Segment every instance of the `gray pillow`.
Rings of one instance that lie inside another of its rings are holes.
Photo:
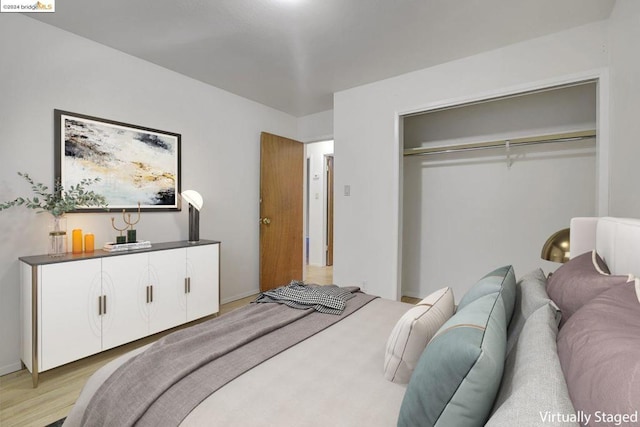
[[[538,268],[520,278],[516,285],[516,294],[514,312],[508,327],[507,338],[507,357],[513,348],[524,325],[529,316],[541,307],[546,305],[551,301],[546,291],[547,280],[543,271]],[[556,310],[557,322],[560,322],[560,311]]]
[[[422,354],[411,378],[401,406],[398,422],[398,426],[432,426],[436,425],[461,427],[468,426],[482,426],[486,420],[499,387],[503,369],[506,345],[507,311],[500,291],[479,297],[466,305],[444,324]]]
[[[640,304],[637,298],[633,282],[614,287],[600,294],[580,308],[566,323],[559,332],[557,342],[560,361],[572,401],[577,411],[591,416],[591,425],[605,425],[595,421],[596,414],[619,414],[622,418],[625,414],[637,417],[640,405]],[[621,425],[637,425],[638,419],[632,420],[627,419]],[[616,421],[612,419],[606,425],[613,425]]]
[[[558,413],[568,417],[575,413],[562,372],[557,352],[556,337],[558,331],[556,309],[548,299],[546,303],[529,315],[512,352],[507,356],[502,381],[494,407],[494,412],[486,425],[493,427],[536,427],[541,425],[548,426],[576,426],[579,424],[566,422],[556,417]]]
[[[513,310],[513,306],[515,299],[515,274],[512,266],[508,265],[503,267],[498,268],[486,275],[477,282],[466,293],[461,300],[458,306],[458,310],[462,309],[468,304],[485,295],[502,291],[506,298],[506,302],[511,302],[505,306],[507,323],[511,318]]]

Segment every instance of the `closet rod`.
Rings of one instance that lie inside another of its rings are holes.
[[[508,142],[509,147],[532,145],[550,143],[577,141],[585,139],[590,139],[596,136],[596,130],[583,131],[554,134],[532,137],[526,137],[477,143],[427,148],[416,148],[404,149],[403,156],[415,156],[442,154],[466,151],[474,151],[488,149],[502,148],[506,147]]]

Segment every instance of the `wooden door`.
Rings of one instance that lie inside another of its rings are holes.
[[[326,266],[333,266],[333,217],[334,185],[334,156],[326,156],[326,174],[327,196],[327,231],[326,240],[327,244],[326,253]]]
[[[261,137],[260,205],[260,290],[264,291],[287,284],[292,280],[302,280],[303,276],[303,173],[304,155],[303,144],[298,141],[262,132]]]

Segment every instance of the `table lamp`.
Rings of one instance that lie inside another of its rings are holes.
[[[203,205],[203,199],[201,195],[197,192],[193,190],[187,190],[181,193],[182,198],[189,204],[189,237],[188,239],[189,243],[197,243],[199,240],[199,212]]]

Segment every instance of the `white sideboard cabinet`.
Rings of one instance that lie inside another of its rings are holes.
[[[20,258],[21,294],[22,361],[32,374],[34,387],[38,385],[38,373],[218,312],[219,308],[219,278],[220,242],[201,239],[198,243],[178,242],[160,243],[146,249],[117,253],[98,250],[91,254],[67,255],[62,257],[32,256]]]

